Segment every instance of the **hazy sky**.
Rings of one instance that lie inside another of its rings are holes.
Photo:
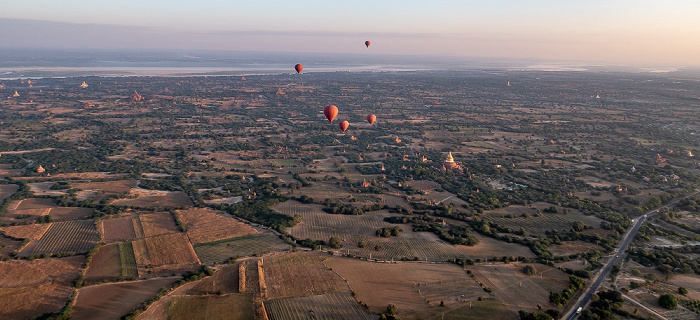
[[[402,54],[431,54],[476,57],[529,58],[548,60],[566,60],[635,65],[700,65],[700,0],[592,0],[582,1],[552,0],[509,0],[358,1],[322,1],[300,0],[293,1],[179,0],[122,0],[118,1],[84,0],[4,0],[0,12],[0,46],[21,47],[202,49],[222,49],[258,51],[355,53],[365,49],[361,43],[371,39],[373,53]]]

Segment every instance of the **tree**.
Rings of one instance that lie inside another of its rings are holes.
[[[581,221],[578,221],[574,222],[572,227],[574,230],[575,231],[579,232],[584,230],[585,226],[585,224]]]
[[[342,248],[342,242],[340,238],[336,236],[334,236],[330,238],[328,243],[330,247],[334,249],[338,249]]]
[[[530,265],[526,265],[523,269],[522,272],[526,274],[527,275],[533,275],[537,274],[537,270],[534,266]]]
[[[678,290],[679,294],[685,295],[688,294],[688,289],[684,287],[679,287]]]
[[[678,300],[677,299],[674,295],[670,294],[664,294],[659,297],[658,302],[660,306],[666,309],[672,310],[676,308],[678,304]]]

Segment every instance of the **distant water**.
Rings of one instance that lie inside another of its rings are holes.
[[[376,71],[460,70],[474,68],[473,62],[456,59],[414,56],[395,56],[371,54],[321,54],[220,51],[183,52],[138,51],[97,51],[22,49],[1,49],[0,54],[0,79],[90,76],[142,76],[227,75],[270,74],[290,73],[294,72],[294,65],[300,63],[305,66],[303,72],[322,72],[345,71],[357,72]]]
[[[304,67],[303,73],[324,72],[396,72],[401,71],[442,70],[457,71],[481,69],[489,69],[498,72],[561,72],[602,71],[636,72],[649,73],[662,71],[675,73],[677,69],[667,68],[645,68],[598,66],[587,66],[581,63],[556,61],[522,60],[504,59],[373,54],[370,50],[367,54],[295,53],[225,51],[157,51],[153,50],[135,51],[80,50],[58,49],[21,49],[0,47],[0,80],[53,77],[110,76],[217,76],[294,73],[294,64],[301,63]],[[691,74],[697,77],[698,69],[677,71]]]

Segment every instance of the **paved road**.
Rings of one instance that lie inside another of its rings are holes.
[[[625,235],[618,249],[614,253],[613,257],[593,279],[593,283],[589,288],[579,299],[572,309],[567,312],[562,319],[572,320],[577,318],[580,314],[575,312],[579,308],[584,309],[590,301],[592,294],[596,292],[601,284],[610,272],[612,268],[622,256],[639,229],[646,220],[649,217],[657,214],[659,209],[674,206],[681,198],[669,203],[657,209],[648,212],[643,216],[634,220],[634,223],[631,229]],[[693,196],[700,193],[700,191],[691,194],[685,197],[685,198]],[[568,317],[566,315],[570,313]]]

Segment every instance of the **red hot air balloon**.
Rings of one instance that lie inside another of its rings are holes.
[[[372,125],[376,120],[376,116],[374,114],[370,114],[367,116],[367,120],[370,125]]]
[[[366,48],[367,47],[371,46],[370,45],[370,41],[365,41]]]
[[[341,129],[344,133],[346,130],[349,126],[349,122],[345,120],[344,120],[339,123],[340,130]]]
[[[295,70],[296,70],[299,75],[303,69],[303,65],[299,64],[296,64],[295,66]]]
[[[324,108],[324,114],[331,124],[333,121],[338,113],[338,109],[336,106],[332,105],[329,105]]]

